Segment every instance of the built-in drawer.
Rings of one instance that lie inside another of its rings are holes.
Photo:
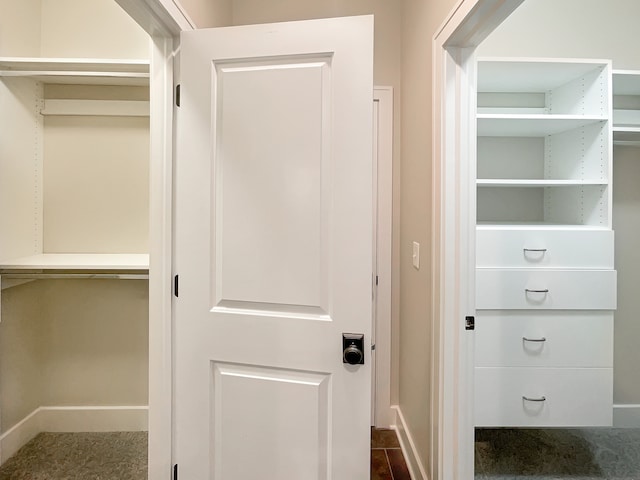
[[[561,270],[539,269],[481,269],[476,269],[476,308],[493,310],[506,309],[533,309],[614,310],[616,306],[616,270]]]
[[[589,311],[499,311],[486,310],[477,313],[475,325],[475,367],[613,367],[613,312],[593,310]]]
[[[481,227],[476,231],[476,266],[484,268],[553,268],[568,269],[572,268],[595,269],[614,269],[614,232],[610,230],[561,230],[527,229],[503,229],[496,227]]]
[[[612,422],[613,398],[613,368],[498,368],[476,367],[475,372],[475,425],[481,427],[540,427],[544,426],[563,427],[610,426]]]

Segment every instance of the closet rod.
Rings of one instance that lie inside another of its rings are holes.
[[[149,274],[128,274],[94,273],[5,273],[0,275],[1,279],[25,279],[29,280],[46,279],[110,279],[133,280],[149,280]]]

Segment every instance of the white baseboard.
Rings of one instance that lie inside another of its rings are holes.
[[[0,464],[4,463],[7,459],[17,452],[21,447],[27,443],[42,431],[40,424],[39,408],[32,412],[6,432],[0,436]]]
[[[640,405],[636,404],[618,404],[613,406],[613,426],[617,428],[640,428]]]
[[[148,427],[148,406],[66,406],[62,407],[52,406],[44,406],[38,408],[6,432],[0,436],[0,463],[3,463],[40,432],[97,432],[120,431],[146,431]]]
[[[428,480],[427,475],[422,465],[418,451],[413,440],[409,429],[408,429],[401,410],[399,406],[392,406],[392,408],[395,412],[395,419],[396,419],[394,427],[397,433],[398,437],[405,460],[412,480]]]

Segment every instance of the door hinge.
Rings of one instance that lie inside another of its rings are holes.
[[[178,297],[179,295],[179,275],[175,275],[174,278],[174,293],[175,297]]]
[[[175,94],[175,100],[176,106],[180,107],[180,97],[181,85],[179,84],[176,85]]]
[[[173,479],[171,480],[178,480],[178,464],[174,464],[173,469]]]
[[[377,287],[379,283],[379,279],[378,275],[376,275],[375,280],[375,284]]]
[[[473,316],[466,316],[465,319],[465,330],[475,330],[475,317]]]

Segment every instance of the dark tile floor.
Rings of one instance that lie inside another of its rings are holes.
[[[394,430],[372,428],[371,443],[371,480],[411,480],[411,479],[398,439]]]

